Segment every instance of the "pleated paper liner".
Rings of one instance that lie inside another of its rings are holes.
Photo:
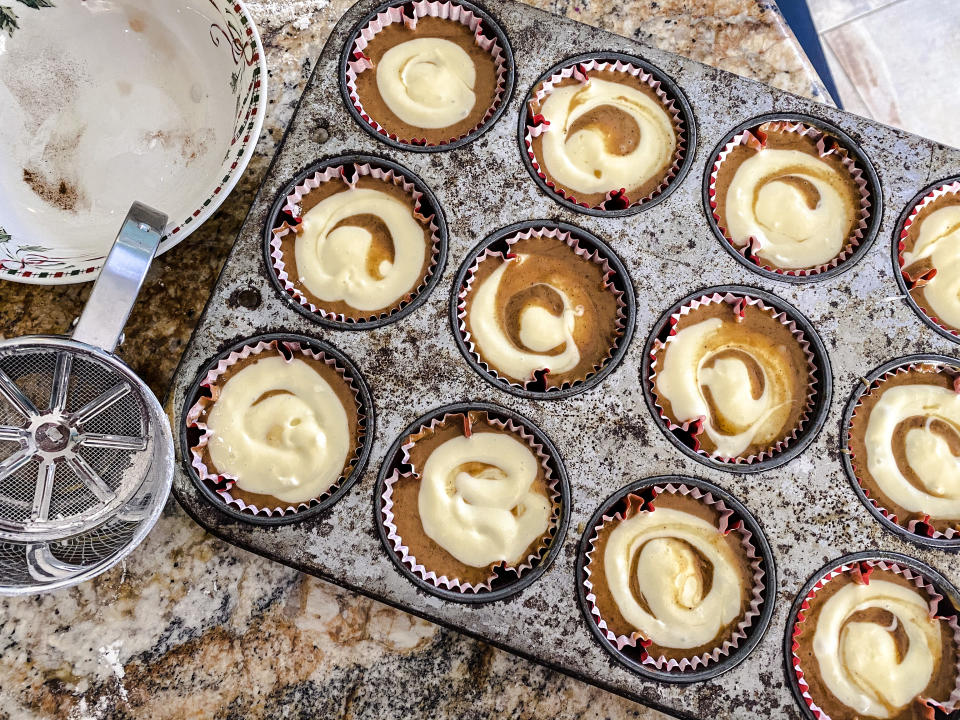
[[[451,303],[451,318],[458,346],[468,363],[483,377],[497,387],[522,397],[545,399],[566,398],[593,388],[615,369],[627,351],[635,323],[636,305],[632,285],[624,265],[609,246],[591,233],[569,224],[552,221],[530,221],[513,225],[495,232],[471,250],[462,264],[454,282]],[[466,306],[477,270],[482,262],[499,262],[511,258],[511,248],[516,242],[533,237],[549,237],[568,245],[578,256],[599,266],[603,270],[605,286],[615,295],[618,307],[614,330],[615,339],[605,356],[584,377],[557,385],[551,384],[548,368],[543,368],[523,383],[502,375],[488,365],[476,346],[466,326]]]
[[[189,457],[183,458],[190,474],[205,496],[234,518],[258,524],[277,524],[294,521],[328,508],[344,494],[364,470],[373,441],[373,415],[371,398],[365,383],[356,368],[348,358],[328,344],[308,337],[286,334],[270,334],[242,341],[212,359],[198,377],[186,399],[185,424],[181,431],[185,447],[189,447]],[[316,497],[297,503],[272,502],[268,503],[245,500],[236,485],[236,477],[220,471],[214,466],[206,448],[210,437],[205,418],[219,397],[222,378],[229,377],[232,367],[258,359],[280,356],[288,363],[298,358],[320,362],[333,369],[353,394],[357,415],[357,429],[353,447],[345,463],[344,470],[334,482]]]
[[[894,267],[898,282],[907,302],[926,324],[942,336],[960,344],[960,328],[955,328],[938,318],[928,303],[917,298],[914,293],[927,284],[936,275],[936,269],[928,269],[914,277],[907,271],[903,256],[906,246],[906,241],[911,227],[923,211],[941,198],[960,194],[960,179],[946,179],[927,187],[911,201],[900,218],[894,240]]]
[[[539,186],[561,204],[579,212],[603,216],[629,215],[651,206],[664,199],[682,180],[692,163],[694,153],[687,150],[696,146],[696,131],[691,108],[683,93],[665,73],[639,58],[617,52],[597,52],[580,55],[566,60],[547,71],[534,85],[527,97],[520,116],[519,135],[525,164]],[[630,197],[625,188],[611,188],[602,202],[594,205],[579,200],[549,179],[535,153],[533,140],[551,129],[538,110],[556,84],[571,78],[583,83],[588,82],[590,73],[602,71],[621,72],[632,76],[652,89],[666,111],[671,115],[677,140],[673,161],[656,188],[641,197]]]
[[[577,564],[578,593],[582,609],[592,632],[606,650],[634,672],[654,680],[681,683],[697,682],[715,677],[742,662],[760,640],[768,625],[772,615],[776,584],[776,573],[769,545],[756,521],[746,508],[732,496],[711,483],[694,478],[679,476],[659,476],[635,482],[609,496],[587,524],[581,541]],[[625,636],[611,629],[598,606],[595,591],[599,580],[593,577],[592,565],[599,535],[604,528],[643,513],[655,512],[658,497],[666,494],[687,497],[715,510],[719,517],[717,528],[724,534],[737,533],[748,565],[753,573],[749,604],[743,610],[743,615],[714,649],[687,657],[669,658],[663,655],[655,656],[648,652],[651,642],[639,630]]]
[[[500,27],[485,11],[468,1],[446,2],[420,0],[406,3],[390,2],[375,10],[359,24],[344,47],[340,70],[340,84],[344,100],[350,112],[363,128],[386,143],[399,149],[418,151],[436,151],[454,149],[472,141],[490,127],[504,111],[514,84],[514,71],[513,56],[506,36]],[[371,40],[386,27],[400,23],[412,29],[424,17],[438,18],[462,24],[473,33],[477,46],[490,54],[496,68],[497,82],[493,99],[480,121],[467,132],[457,134],[442,142],[429,142],[423,137],[401,137],[380,124],[364,107],[357,88],[357,79],[360,73],[373,71],[372,61],[363,53]]]
[[[709,219],[713,229],[725,248],[748,268],[774,279],[802,282],[830,278],[849,268],[864,255],[876,234],[882,214],[878,180],[875,171],[863,153],[849,136],[826,122],[805,115],[779,114],[757,118],[735,130],[733,135],[714,151],[710,172],[705,179],[705,205],[709,206]],[[815,140],[820,157],[836,156],[847,170],[860,195],[859,216],[855,227],[846,240],[841,252],[829,262],[811,268],[789,269],[774,267],[757,255],[758,246],[756,238],[751,238],[744,246],[738,246],[722,226],[716,196],[716,185],[724,162],[735,148],[743,146],[759,152],[766,146],[768,134],[792,133]]]
[[[951,523],[931,519],[929,515],[919,512],[906,513],[885,506],[884,500],[871,494],[860,475],[867,459],[856,457],[850,446],[854,420],[860,411],[864,400],[882,388],[887,381],[912,371],[921,371],[926,373],[945,374],[952,377],[956,391],[960,394],[960,360],[941,355],[914,355],[893,360],[881,366],[857,382],[844,414],[844,445],[841,456],[846,474],[861,501],[873,515],[886,527],[902,537],[927,547],[960,548],[960,520]]]
[[[648,340],[644,358],[645,395],[649,406],[668,438],[687,455],[712,467],[747,472],[754,472],[781,465],[793,458],[811,443],[825,420],[832,390],[831,372],[825,348],[812,326],[797,310],[784,301],[759,289],[743,286],[721,286],[694,293],[678,303],[662,317]],[[795,427],[784,437],[762,451],[748,456],[727,458],[715,453],[711,454],[701,448],[699,439],[705,418],[695,418],[679,423],[669,418],[660,402],[655,385],[658,370],[656,355],[660,350],[669,346],[679,320],[699,308],[717,303],[728,303],[740,317],[747,306],[754,306],[783,324],[797,340],[807,359],[809,385],[804,408]]]
[[[948,698],[940,700],[927,700],[925,708],[920,708],[922,716],[929,719],[944,718],[960,706],[960,628],[957,616],[957,591],[937,572],[923,563],[898,553],[883,553],[870,551],[845,556],[820,569],[808,582],[795,599],[788,622],[784,641],[787,677],[794,695],[804,712],[805,717],[817,720],[834,720],[820,705],[817,698],[812,696],[799,655],[799,643],[796,639],[801,632],[811,601],[820,590],[841,574],[850,574],[857,583],[868,584],[873,572],[881,570],[899,575],[923,593],[928,598],[931,618],[938,618],[947,623],[953,634],[958,654],[956,666],[956,686]]]
[[[369,329],[393,322],[410,313],[424,301],[438,281],[446,261],[447,245],[447,228],[436,199],[420,178],[395,163],[372,156],[360,155],[336,157],[317,163],[299,176],[277,202],[269,221],[265,251],[272,281],[296,309],[318,323],[341,329]],[[391,308],[379,313],[347,313],[341,310],[332,310],[293,277],[288,266],[293,260],[289,242],[300,230],[303,213],[301,203],[311,192],[330,183],[342,184],[344,189],[354,187],[362,178],[371,178],[401,190],[409,196],[411,209],[416,220],[431,232],[430,260],[418,284],[398,300]]]
[[[556,449],[546,436],[528,420],[516,413],[488,403],[461,403],[437,408],[414,422],[395,440],[381,468],[374,495],[378,530],[384,548],[402,574],[421,589],[445,599],[468,603],[489,602],[509,597],[531,584],[550,566],[561,547],[570,508],[570,492],[565,469]],[[532,450],[539,460],[550,492],[553,508],[548,529],[530,553],[519,564],[497,563],[484,581],[474,582],[437,573],[418,558],[400,535],[395,519],[394,486],[402,480],[419,477],[418,470],[410,462],[409,452],[416,441],[431,433],[435,428],[453,423],[462,424],[467,434],[472,423],[484,421],[519,438]]]

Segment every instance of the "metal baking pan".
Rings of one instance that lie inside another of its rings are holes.
[[[483,3],[508,36],[516,66],[516,85],[499,120],[475,140],[450,151],[427,153],[393,148],[361,127],[344,104],[337,73],[348,34],[378,4],[365,0],[349,10],[334,29],[177,371],[170,397],[180,458],[189,453],[178,438],[189,389],[210,359],[243,338],[271,332],[296,332],[326,341],[353,359],[369,386],[378,422],[367,471],[331,508],[282,526],[267,527],[232,518],[201,492],[182,463],[173,481],[176,498],[201,525],[229,542],[365,594],[635,700],[684,716],[717,718],[802,717],[785,678],[782,644],[791,602],[809,577],[822,565],[854,550],[902,552],[928,563],[949,578],[960,578],[960,556],[917,545],[884,528],[868,511],[845,478],[840,449],[844,401],[870,370],[895,357],[922,352],[956,355],[958,346],[929,328],[905,301],[890,259],[897,215],[923,187],[960,169],[960,151],[578,23],[505,0]],[[778,574],[770,627],[742,663],[722,674],[691,685],[651,681],[614,660],[595,638],[578,606],[575,575],[578,544],[589,518],[612,492],[644,477],[682,474],[709,480],[734,496],[757,519],[769,542]],[[567,470],[571,491],[570,519],[554,562],[532,583],[507,599],[481,604],[453,603],[424,592],[400,573],[380,543],[372,509],[375,480],[388,449],[413,419],[441,405],[467,401],[491,402],[527,417],[552,440]],[[666,437],[644,400],[643,349],[656,323],[674,302],[702,288],[728,284],[745,285],[769,292],[796,308],[817,329],[829,357],[834,393],[824,425],[804,451],[784,465],[749,473],[738,467],[711,467],[684,454]],[[636,294],[635,332],[621,362],[597,385],[570,398],[543,400],[506,392],[479,375],[461,355],[449,320],[451,289],[458,268],[476,244],[502,227],[532,219],[552,219],[581,227],[607,243],[623,262]],[[406,167],[432,189],[448,227],[448,261],[433,291],[408,315],[379,328],[342,330],[320,325],[294,309],[272,283],[261,244],[274,200],[300,171],[323,158],[361,153],[375,155]],[[714,235],[701,198],[702,180],[712,162],[712,149],[740,123],[769,112],[801,113],[829,123],[846,133],[877,170],[884,211],[874,244],[844,273],[799,285],[759,274],[734,259]],[[600,50],[637,55],[670,77],[688,98],[697,131],[690,170],[668,197],[630,216],[599,217],[560,205],[531,179],[516,136],[523,99],[544,71],[570,56]]]

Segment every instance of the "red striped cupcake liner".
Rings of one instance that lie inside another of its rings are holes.
[[[506,54],[497,39],[485,35],[484,19],[468,8],[454,2],[441,2],[426,0],[419,1],[389,7],[376,14],[359,32],[350,49],[345,75],[347,91],[350,101],[363,120],[379,134],[401,143],[419,146],[440,146],[453,143],[476,132],[489,122],[505,100],[508,69]],[[400,23],[411,29],[415,28],[419,19],[425,17],[433,17],[460,23],[471,30],[477,46],[491,55],[497,70],[497,85],[494,100],[480,121],[468,131],[440,143],[428,143],[425,138],[402,138],[386,129],[365,111],[357,90],[357,78],[360,74],[373,68],[373,62],[363,53],[371,40],[381,31],[390,25]]]
[[[315,173],[296,186],[286,198],[282,211],[295,219],[294,224],[285,222],[273,230],[270,245],[273,269],[283,289],[303,307],[325,319],[349,324],[367,322],[389,317],[403,309],[427,288],[428,282],[437,267],[440,254],[440,235],[435,213],[425,215],[422,206],[423,195],[411,180],[391,169],[384,170],[369,163],[353,164],[333,165]],[[287,272],[282,245],[283,238],[301,231],[302,215],[301,200],[313,190],[328,182],[342,182],[346,188],[354,188],[360,177],[370,177],[400,188],[410,195],[414,216],[420,223],[429,227],[432,241],[431,260],[426,272],[420,283],[386,312],[368,315],[359,314],[355,317],[329,311],[314,303],[296,285]]]
[[[829,582],[841,574],[850,573],[859,584],[869,584],[871,573],[877,568],[900,575],[924,593],[928,599],[930,617],[946,622],[953,632],[955,644],[960,652],[960,628],[956,615],[943,616],[938,613],[944,598],[927,578],[914,569],[884,560],[863,560],[855,563],[839,565],[820,578],[809,591],[802,602],[792,632],[791,656],[789,661],[805,704],[818,720],[831,720],[831,716],[820,707],[812,696],[798,655],[799,647],[798,637],[814,596]],[[928,719],[934,719],[934,708],[949,713],[960,707],[960,653],[958,651],[957,672],[957,685],[945,703],[928,698],[922,699]]]
[[[343,474],[320,495],[307,501],[283,506],[263,507],[247,503],[231,494],[237,479],[233,475],[216,471],[204,463],[203,452],[210,439],[210,429],[198,419],[216,403],[221,391],[219,381],[229,369],[241,360],[260,355],[279,355],[288,363],[299,357],[319,360],[336,371],[355,394],[359,421],[358,428],[358,447],[349,467],[355,467],[365,435],[366,417],[363,406],[359,399],[359,389],[350,374],[333,358],[320,351],[315,351],[296,342],[272,340],[258,342],[233,351],[217,362],[200,383],[200,387],[205,389],[211,394],[200,396],[187,412],[185,420],[188,428],[199,431],[199,438],[196,443],[190,446],[191,465],[202,482],[208,485],[225,504],[233,506],[239,511],[267,517],[288,516],[317,505],[331,496],[347,478],[349,472]]]
[[[476,273],[482,263],[490,259],[498,261],[507,261],[516,257],[512,252],[495,251],[488,248],[476,257],[466,276],[458,294],[457,314],[458,322],[457,329],[471,354],[479,365],[492,376],[518,388],[529,389],[532,384],[549,377],[549,368],[544,368],[535,372],[533,376],[524,382],[519,383],[498,373],[484,361],[466,326],[466,302],[473,288]],[[622,292],[613,284],[612,279],[616,273],[607,260],[598,249],[583,248],[572,233],[558,228],[544,227],[530,227],[511,236],[503,241],[510,247],[519,241],[533,237],[545,237],[554,238],[566,244],[580,257],[596,264],[603,269],[605,287],[616,296],[618,309],[615,321],[615,329],[621,337],[625,331],[626,305]],[[615,345],[611,345],[605,357],[596,365],[591,373],[576,381],[565,382],[558,386],[547,386],[547,392],[564,390],[588,379],[601,370],[613,357]]]
[[[740,520],[730,523],[733,512],[723,501],[710,493],[684,484],[669,483],[652,487],[653,500],[648,501],[639,495],[631,493],[622,500],[626,502],[626,508],[612,515],[603,514],[601,522],[594,527],[584,567],[585,577],[583,583],[590,612],[605,638],[620,652],[627,647],[639,649],[641,663],[663,671],[692,671],[709,666],[730,655],[749,634],[749,629],[760,615],[760,607],[764,603],[765,577],[762,560],[752,542],[752,534]],[[655,512],[656,497],[666,493],[685,496],[698,500],[716,510],[719,515],[718,529],[724,535],[734,532],[740,535],[742,545],[754,574],[750,602],[744,616],[728,638],[711,651],[677,660],[663,656],[652,656],[645,651],[652,643],[638,630],[628,635],[618,634],[610,629],[597,606],[591,574],[591,565],[600,531],[611,523],[620,523],[641,513]]]
[[[704,295],[687,303],[672,315],[669,322],[669,334],[665,340],[657,339],[652,345],[649,382],[659,418],[671,432],[680,431],[689,435],[693,440],[695,453],[730,464],[751,464],[772,458],[790,446],[805,428],[810,419],[810,414],[815,402],[818,370],[814,353],[810,350],[810,344],[804,332],[786,312],[782,312],[758,299],[750,296],[728,292]],[[673,337],[677,334],[676,327],[681,318],[702,306],[723,302],[733,305],[738,316],[742,317],[746,306],[755,306],[783,324],[795,337],[803,350],[808,362],[809,385],[805,408],[792,432],[785,438],[759,453],[745,457],[730,458],[708,453],[701,448],[699,440],[706,417],[693,418],[678,424],[668,417],[661,403],[656,389],[657,355],[661,349],[668,347]]]
[[[656,77],[642,68],[620,60],[610,61],[592,59],[585,62],[578,62],[557,71],[535,89],[530,100],[524,137],[525,151],[536,174],[556,194],[572,203],[584,207],[605,210],[620,210],[641,205],[660,195],[676,178],[686,153],[687,137],[685,122],[675,100],[663,89],[662,84]],[[653,90],[672,119],[677,136],[677,142],[672,165],[667,171],[662,182],[654,191],[641,198],[630,199],[624,188],[610,190],[602,203],[593,206],[579,200],[565,191],[548,178],[533,150],[533,138],[550,131],[550,123],[536,111],[560,81],[572,78],[583,84],[588,83],[590,71],[602,72],[609,71],[626,73],[635,77]]]
[[[381,510],[388,540],[403,564],[424,581],[437,587],[466,594],[479,594],[491,591],[493,583],[499,576],[498,570],[510,572],[518,579],[527,571],[540,563],[553,542],[560,518],[561,491],[550,465],[550,457],[543,447],[523,425],[510,420],[503,421],[480,411],[481,416],[492,425],[517,436],[526,443],[539,459],[554,508],[548,528],[536,549],[517,565],[501,563],[494,567],[489,578],[483,583],[471,583],[443,575],[439,575],[419,561],[400,536],[394,519],[393,486],[401,479],[419,477],[417,469],[412,466],[409,453],[416,441],[412,438],[434,429],[439,425],[462,421],[467,438],[471,433],[471,421],[468,413],[458,412],[439,416],[409,435],[407,441],[401,446],[402,456],[396,465],[412,467],[412,471],[403,471],[398,467],[386,478],[381,499]]]
[[[838,266],[853,256],[865,236],[872,207],[870,191],[863,170],[838,139],[820,129],[801,122],[781,121],[771,121],[739,133],[727,143],[713,162],[708,191],[712,219],[728,244],[748,261],[767,271],[787,276],[807,277],[819,274]],[[765,148],[768,134],[773,132],[790,132],[816,140],[818,153],[823,157],[835,155],[849,172],[860,193],[861,203],[857,225],[847,240],[842,251],[831,261],[812,268],[790,269],[777,268],[767,264],[757,254],[759,247],[758,239],[751,237],[744,246],[737,245],[723,226],[717,208],[716,185],[721,166],[735,147],[745,146],[759,152]]]

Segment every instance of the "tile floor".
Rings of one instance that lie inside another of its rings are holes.
[[[960,85],[957,81],[957,63],[960,59],[960,47],[954,39],[960,32],[960,2],[956,0],[807,0],[844,107],[849,111],[932,138],[949,145],[960,146]]]

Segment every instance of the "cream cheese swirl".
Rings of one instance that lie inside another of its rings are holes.
[[[952,451],[947,437],[952,434],[960,442],[960,393],[935,385],[897,385],[884,391],[870,413],[865,436],[868,470],[880,488],[893,502],[910,511],[923,513],[933,518],[960,518],[960,457]],[[917,417],[924,418],[923,426],[904,429],[903,448],[908,468],[901,468],[897,460],[894,440],[905,421]],[[906,477],[905,470],[911,473],[912,478]]]
[[[468,53],[453,41],[435,37],[424,37],[400,43],[387,51],[377,65],[376,78],[379,94],[389,109],[403,122],[416,128],[437,129],[453,126],[468,117],[477,101],[474,91],[476,79],[476,68]]]
[[[669,508],[658,508],[653,512],[643,512],[619,523],[610,534],[604,550],[604,565],[607,585],[618,608],[625,619],[644,636],[660,646],[678,649],[692,649],[712,642],[724,627],[734,621],[741,611],[743,587],[737,558],[718,529],[706,520],[685,512]]]
[[[855,212],[844,189],[844,180],[831,165],[806,153],[795,150],[763,149],[742,163],[737,169],[727,191],[725,210],[728,235],[736,246],[747,246],[753,238],[756,255],[786,269],[810,268],[829,263],[841,253],[848,239]]]
[[[921,595],[911,589],[889,581],[874,579],[865,585],[850,582],[824,602],[815,628],[813,648],[824,684],[839,701],[859,714],[882,718],[893,717],[926,689],[941,659],[941,635],[938,621],[930,617],[927,603]],[[879,609],[893,616],[889,625],[869,620],[862,613]],[[895,632],[905,633],[907,642],[905,651],[898,644]]]
[[[433,450],[424,464],[418,498],[418,508],[424,532],[461,563],[473,567],[483,567],[503,561],[514,563],[523,560],[526,549],[547,531],[551,513],[551,499],[531,489],[538,476],[538,459],[526,444],[506,433],[476,432],[471,435],[451,438]]]
[[[925,298],[940,320],[952,327],[960,329],[960,206],[946,206],[931,213],[922,221],[917,240],[911,251],[903,253],[904,266],[908,267],[915,262],[929,258],[937,272],[922,289]]]
[[[221,389],[207,419],[209,454],[218,472],[234,477],[239,488],[248,492],[273,495],[286,503],[304,502],[319,496],[337,480],[343,471],[350,445],[347,414],[340,400],[327,381],[305,361],[298,359],[289,361],[277,356],[260,359],[231,376]]]
[[[530,256],[522,254],[505,261],[476,287],[469,313],[469,321],[474,342],[485,360],[513,378],[530,378],[538,370],[549,369],[551,373],[560,374],[571,370],[579,364],[581,356],[573,335],[577,320],[584,312],[583,307],[574,304],[563,290],[545,283],[562,300],[563,310],[559,316],[538,305],[531,305],[523,309],[519,317],[519,338],[525,348],[517,347],[505,331],[503,318],[498,311],[497,298],[503,276],[510,263],[525,263]],[[561,353],[551,355],[545,353],[562,345]]]
[[[782,427],[790,406],[795,401],[785,384],[781,373],[775,372],[776,350],[772,341],[755,334],[749,336],[750,345],[734,340],[724,340],[720,334],[725,323],[719,318],[710,318],[680,330],[667,342],[662,365],[656,376],[657,392],[669,401],[673,414],[679,422],[691,422],[703,417],[703,430],[716,446],[715,456],[729,458],[738,457],[754,443],[781,439],[775,436]],[[760,388],[757,394],[753,374],[760,374]]]
[[[676,137],[671,116],[662,105],[641,91],[624,84],[591,77],[586,84],[565,86],[553,89],[541,107],[541,115],[550,124],[543,136],[543,164],[548,173],[558,182],[580,193],[604,193],[623,188],[628,192],[642,185],[670,165],[676,149]],[[629,123],[632,139],[622,148],[610,141],[615,132],[614,123]],[[601,112],[606,112],[606,118],[601,120]]]
[[[421,275],[427,247],[424,237],[424,228],[414,217],[410,206],[381,191],[367,188],[350,188],[324,199],[305,214],[295,244],[295,258],[301,281],[308,290],[322,301],[342,301],[362,312],[389,307],[415,288]],[[369,230],[349,221],[359,216],[372,216],[378,219],[388,231],[393,248],[393,262],[384,259],[372,273],[368,265],[368,257],[374,237]]]

